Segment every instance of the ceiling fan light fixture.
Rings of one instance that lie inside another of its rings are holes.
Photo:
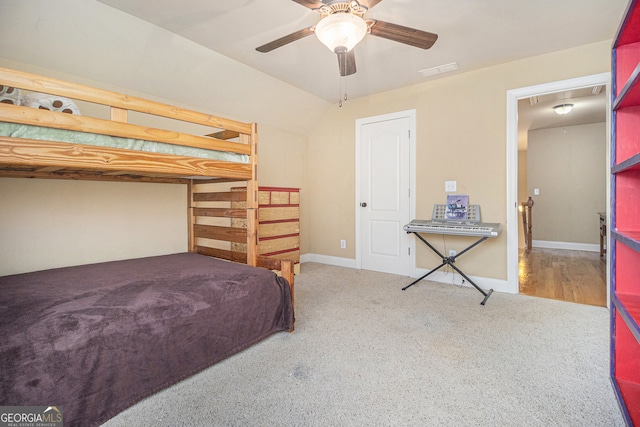
[[[348,52],[363,39],[367,32],[367,24],[361,17],[348,13],[334,13],[323,18],[316,26],[315,33],[319,40],[333,52],[338,48],[345,48]]]
[[[569,113],[572,109],[574,105],[572,104],[561,104],[553,107],[554,111],[559,115],[565,115]]]

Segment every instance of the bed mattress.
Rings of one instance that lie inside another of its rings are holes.
[[[127,138],[123,138],[91,133],[20,124],[5,122],[0,122],[0,136],[61,142],[134,150],[148,152],[186,156],[214,160],[219,160],[245,164],[249,163],[249,156],[241,154],[183,146],[165,143]]]
[[[291,329],[294,320],[289,286],[286,281],[270,271],[191,253],[169,255],[64,268],[0,277],[0,403],[7,406],[44,405],[62,407],[65,426],[97,426],[140,400],[189,376],[277,332]]]

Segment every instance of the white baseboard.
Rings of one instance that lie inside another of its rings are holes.
[[[314,254],[305,254],[301,256],[300,263],[311,262],[315,262],[330,265],[357,269],[356,259],[352,259]],[[503,280],[466,275],[472,280],[483,290],[487,290],[492,289],[497,292],[513,293],[507,285],[507,281]],[[463,279],[458,273],[450,272],[436,271],[426,279],[441,283],[473,287],[468,282],[462,283]],[[414,278],[420,277],[430,270],[418,268]]]
[[[532,246],[535,248],[540,248],[559,249],[581,251],[596,252],[600,252],[600,248],[599,244],[576,243],[568,242],[556,242],[552,241],[532,240]]]
[[[506,280],[495,279],[469,275],[465,271],[465,273],[477,286],[486,291],[487,290],[492,289],[497,292],[510,293],[514,293],[509,288]],[[438,270],[427,277],[425,280],[429,280],[441,283],[452,284],[458,286],[463,286],[472,287],[472,285],[466,281],[463,283],[464,278],[459,274],[452,271],[442,271]],[[418,268],[416,278],[425,274],[430,270]]]
[[[311,262],[315,262],[330,265],[351,268],[357,268],[355,259],[352,259],[315,254],[305,254],[300,257],[300,263]]]

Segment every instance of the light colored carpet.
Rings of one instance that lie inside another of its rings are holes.
[[[296,278],[296,332],[280,333],[180,383],[145,400],[110,420],[105,426],[527,426],[624,426],[609,379],[609,314],[608,309],[518,295],[494,293],[483,307],[481,294],[474,289],[424,281],[404,291],[400,289],[411,281],[406,277],[307,263]]]

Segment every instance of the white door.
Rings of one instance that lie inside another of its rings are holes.
[[[411,173],[410,156],[411,151],[410,134],[412,123],[410,117],[405,117],[360,124],[360,186],[359,205],[361,224],[361,265],[363,269],[406,275],[411,275],[411,237],[401,229],[404,225],[411,221],[410,198]]]

